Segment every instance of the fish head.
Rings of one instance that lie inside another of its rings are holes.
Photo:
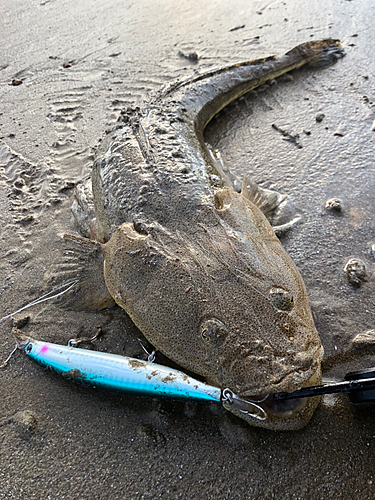
[[[267,220],[259,209],[231,190],[222,190],[220,203],[201,208],[203,213],[194,235],[165,229],[155,225],[146,232],[130,222],[123,224],[113,235],[105,247],[104,273],[108,289],[114,299],[128,314],[154,347],[183,367],[206,378],[209,383],[223,389],[227,388],[242,398],[258,401],[278,392],[291,392],[305,386],[319,383],[321,379],[320,366],[323,354],[323,349],[314,324],[304,283],[295,265],[280,244]],[[239,408],[225,404],[228,409],[253,425],[259,425],[273,429],[298,429],[308,422],[317,404],[316,397],[312,403],[307,401],[273,402],[271,397],[261,403],[267,414],[267,420],[259,421]]]

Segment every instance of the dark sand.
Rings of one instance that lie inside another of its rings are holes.
[[[281,1],[184,2],[184,7],[171,0],[160,2],[105,0],[100,2],[59,0],[21,0],[1,3],[0,216],[0,255],[1,317],[43,294],[43,274],[60,255],[60,234],[74,231],[70,215],[72,186],[90,174],[93,150],[106,129],[114,123],[123,107],[146,98],[148,91],[175,78],[190,74],[193,70],[283,52],[302,42],[331,36],[342,39],[348,55],[331,69],[299,71],[292,80],[242,98],[211,123],[206,138],[220,149],[228,164],[239,176],[249,171],[263,185],[291,194],[305,221],[282,240],[305,278],[317,324],[325,349],[325,380],[340,380],[347,371],[375,366],[373,357],[366,356],[349,363],[342,354],[349,350],[354,336],[374,327],[374,260],[368,249],[375,243],[374,174],[374,69],[375,9],[371,0]],[[345,396],[324,397],[310,424],[299,432],[280,433],[253,428],[214,404],[177,403],[102,393],[69,383],[17,353],[5,369],[0,370],[1,390],[0,419],[0,498],[9,499],[261,499],[374,499],[375,403],[352,407]],[[24,312],[16,318],[31,316],[25,329],[48,341],[65,344],[69,338],[91,335],[100,324],[105,334],[96,345],[99,350],[141,357],[140,335],[123,312],[117,309],[99,314],[68,312],[49,302]],[[343,268],[350,256],[363,259],[369,274],[368,281],[358,289],[348,284]],[[1,361],[6,358],[14,345],[10,320],[1,323]],[[342,198],[344,210],[341,215],[324,211],[324,202],[331,197]],[[301,137],[302,150],[286,140],[272,127],[272,123]],[[199,54],[196,64],[178,56],[178,52]],[[326,116],[317,124],[315,117],[320,111]],[[14,79],[23,81],[20,86],[9,85]],[[157,362],[168,362],[160,355]]]

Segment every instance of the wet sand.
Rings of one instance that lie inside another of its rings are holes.
[[[282,240],[297,265],[307,285],[316,322],[325,350],[325,381],[341,380],[345,372],[375,366],[374,358],[368,355],[353,361],[345,357],[355,336],[374,327],[374,260],[368,251],[375,242],[374,183],[374,73],[373,50],[375,11],[370,2],[328,0],[322,9],[321,2],[230,2],[187,2],[178,7],[173,1],[158,2],[23,0],[0,6],[2,22],[0,71],[1,93],[0,126],[0,251],[1,317],[44,294],[43,275],[61,255],[61,233],[75,231],[70,211],[74,186],[90,175],[94,148],[123,108],[147,98],[147,93],[160,85],[199,69],[281,53],[309,39],[340,38],[348,55],[330,69],[297,71],[290,80],[241,98],[212,121],[205,138],[221,152],[231,169],[239,176],[250,172],[258,182],[291,195],[304,221]],[[352,406],[345,396],[325,396],[308,427],[296,432],[274,432],[253,428],[214,404],[170,402],[103,393],[67,382],[17,353],[0,373],[1,389],[0,420],[0,498],[76,499],[197,498],[234,499],[309,498],[364,499],[374,498],[375,404]],[[95,345],[98,350],[141,357],[140,334],[122,310],[114,309],[99,314],[67,311],[48,301],[17,316],[16,321],[29,316],[25,330],[44,340],[65,344],[69,338],[94,334],[99,325],[105,333]],[[365,261],[369,279],[358,289],[349,284],[342,268],[352,256]],[[14,347],[10,320],[0,324],[1,363]],[[344,206],[341,214],[324,210],[325,200],[340,197]],[[272,124],[294,135],[298,134],[302,149],[285,140]],[[178,52],[198,54],[197,62],[181,57]],[[320,123],[315,120],[318,113],[326,115]],[[158,363],[168,362],[159,354]]]

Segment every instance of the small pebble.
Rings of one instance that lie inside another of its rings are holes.
[[[352,258],[348,261],[343,269],[347,276],[349,283],[355,287],[360,287],[367,279],[367,273],[365,263],[359,259]]]
[[[329,199],[325,202],[324,206],[326,210],[333,211],[341,213],[343,210],[342,202],[340,199],[336,198],[332,198],[330,199]]]
[[[375,258],[375,244],[371,244],[370,248],[369,253],[371,257]]]
[[[36,431],[37,427],[37,421],[33,413],[29,410],[22,410],[24,411],[19,411],[12,416],[8,419],[8,423],[13,424],[15,430],[19,438],[24,439],[28,439]]]
[[[374,131],[375,131],[375,119],[374,122],[372,124],[371,130]]]
[[[18,86],[22,84],[24,82],[21,80],[16,78],[15,77],[9,85],[14,86]]]
[[[196,52],[186,53],[183,52],[179,50],[177,55],[182,58],[184,58],[192,62],[197,62],[198,60],[198,56]]]
[[[325,116],[325,114],[323,113],[318,113],[315,118],[318,123],[322,122]]]

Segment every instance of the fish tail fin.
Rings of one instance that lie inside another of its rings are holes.
[[[345,55],[345,53],[341,45],[340,40],[328,38],[328,39],[307,42],[295,47],[286,53],[285,56],[296,56],[305,60],[309,64],[315,66],[323,66],[331,64],[337,61],[337,60]]]
[[[104,262],[104,257],[103,248],[101,244],[83,237],[65,234],[63,237],[64,249],[63,257],[57,262],[53,264],[50,270],[46,272],[44,276],[45,286],[49,288],[58,286],[73,280],[78,282],[69,291],[57,299],[59,306],[69,309],[77,310],[92,309],[103,309],[114,305],[114,301],[109,292],[105,283],[103,270]]]

